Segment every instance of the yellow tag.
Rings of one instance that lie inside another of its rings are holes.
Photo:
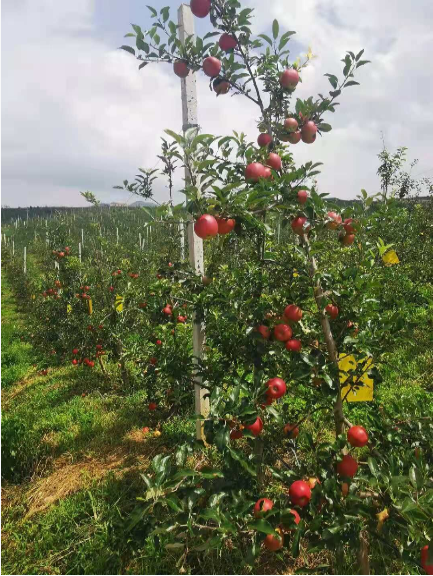
[[[72,312],[72,306],[73,305],[69,304],[67,305],[67,309],[66,309],[68,314]]]
[[[30,297],[34,300],[35,299],[35,295],[33,295]]]
[[[294,270],[293,273],[293,277],[299,277],[299,273],[298,275],[297,270]]]
[[[123,304],[124,298],[120,295],[116,295],[115,306],[115,307],[118,312],[122,312],[123,310]]]
[[[93,311],[92,301],[90,298],[88,301],[88,305],[89,315],[91,315]]]
[[[398,264],[400,261],[395,251],[391,249],[386,252],[382,257],[383,263],[387,266],[391,266],[395,264]]]
[[[367,373],[372,367],[372,358],[366,358],[361,360],[357,363],[353,355],[347,355],[339,361],[340,377],[340,382],[342,385],[349,379],[351,385],[342,386],[341,391],[341,397],[349,402],[361,402],[373,400],[373,380],[369,377]],[[362,375],[356,376],[354,373],[358,365],[362,371]],[[362,385],[358,388],[354,389],[352,385],[356,382],[357,385]]]

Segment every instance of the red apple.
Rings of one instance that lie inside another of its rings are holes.
[[[255,504],[253,509],[254,515],[257,519],[258,518],[262,517],[264,513],[272,509],[273,507],[273,503],[270,499],[264,498],[260,498]]]
[[[220,218],[216,218],[218,225],[218,234],[224,235],[230,233],[234,228],[237,222],[233,219]]]
[[[292,144],[298,144],[301,139],[301,131],[295,131],[297,132],[293,132],[287,135],[287,140]]]
[[[213,90],[216,92],[217,96],[227,94],[230,89],[230,83],[226,80],[220,78],[216,78],[213,82]]]
[[[308,191],[306,190],[299,190],[297,194],[298,202],[302,205],[303,205],[307,202],[309,195]]]
[[[221,70],[221,61],[215,57],[211,56],[208,56],[203,62],[203,71],[207,76],[212,77],[218,76]]]
[[[153,357],[151,359],[150,357],[150,362],[152,365],[156,365],[157,363],[157,358]]]
[[[298,128],[298,123],[296,119],[291,117],[289,118],[287,118],[284,123],[284,127],[286,131],[292,133],[292,132],[296,132]]]
[[[239,439],[243,437],[243,434],[241,430],[237,430],[233,429],[230,433],[230,439],[233,440]]]
[[[358,464],[356,460],[350,455],[344,455],[341,461],[337,465],[337,471],[339,475],[347,477],[351,477],[355,476],[358,468]]]
[[[310,487],[308,483],[302,480],[297,481],[293,482],[289,489],[289,495],[291,500],[293,504],[298,506],[303,507],[307,506],[311,498],[311,491]]]
[[[308,222],[307,218],[303,216],[298,216],[292,220],[291,225],[293,232],[298,235],[303,235],[307,233],[310,229],[311,227]]]
[[[285,381],[278,377],[268,380],[267,384],[268,390],[267,388],[266,394],[269,398],[276,399],[282,397],[286,392],[286,385]]]
[[[78,363],[77,359],[74,358],[72,361],[73,366],[74,365],[77,365]]]
[[[428,557],[429,545],[426,545],[422,548],[421,553],[421,565],[427,574],[432,575],[433,575],[433,562],[429,562]]]
[[[264,325],[259,325],[257,328],[257,330],[261,335],[264,339],[269,339],[271,335],[271,331],[270,328]]]
[[[353,426],[348,429],[347,435],[347,439],[350,444],[355,447],[361,447],[365,446],[368,442],[369,437],[367,432],[365,428],[361,426]]]
[[[156,341],[156,345],[160,346],[162,345],[162,341],[159,339],[157,340]]]
[[[211,7],[211,0],[190,0],[190,8],[193,15],[199,18],[205,18],[209,14]]]
[[[300,516],[296,510],[292,509],[289,510],[289,511],[294,517],[294,521],[297,526],[299,524],[301,520]],[[295,529],[291,528],[293,529],[289,529],[289,531],[293,531]],[[284,526],[283,525],[283,530],[284,528],[288,529]]]
[[[287,341],[286,340],[285,346],[288,351],[291,351],[298,352],[302,349],[302,344],[300,340],[296,339],[291,339]]]
[[[342,219],[341,215],[340,215],[335,212],[331,211],[330,210],[327,214],[330,220],[330,221],[327,222],[326,227],[331,230],[335,230],[338,228],[342,221]]]
[[[237,45],[237,41],[235,37],[227,33],[223,33],[219,39],[219,45],[221,49],[222,50],[228,52],[226,51],[233,50]]]
[[[283,546],[283,540],[281,536],[275,536],[272,534],[268,534],[263,541],[263,545],[268,549],[271,551],[276,551],[282,548]]]
[[[281,170],[282,166],[282,162],[280,157],[278,154],[274,153],[270,153],[267,159],[267,164],[272,168],[275,170]]]
[[[338,317],[339,311],[338,307],[332,304],[328,304],[325,308],[326,313],[334,320],[335,319]]]
[[[180,315],[179,317],[178,315],[177,322],[180,323],[185,323],[187,317],[185,316]]]
[[[153,411],[157,409],[157,404],[154,402],[150,402],[148,406],[149,410],[152,411]]]
[[[293,69],[288,69],[283,72],[280,76],[279,80],[280,84],[283,88],[294,89],[299,81],[299,75],[297,70]]]
[[[247,165],[245,172],[245,177],[246,181],[251,182],[257,182],[260,178],[264,177],[264,167],[261,163],[255,162]]]
[[[173,65],[173,72],[180,78],[185,78],[187,77],[189,73],[189,69],[187,63],[183,60],[176,60],[176,61]]]
[[[260,147],[265,147],[269,145],[272,141],[272,140],[271,136],[267,133],[262,133],[258,136],[257,141],[257,142]]]
[[[352,245],[355,240],[355,235],[353,234],[346,234],[340,237],[341,242],[344,246],[348,246]]]
[[[263,178],[266,179],[273,179],[272,173],[270,168],[268,166],[264,166],[263,171]]]
[[[102,350],[103,348],[104,347],[100,344],[97,344],[96,347],[97,350]]]
[[[291,338],[293,333],[291,327],[285,324],[279,324],[274,327],[274,337],[279,341],[285,342]]]
[[[213,216],[208,214],[204,214],[195,222],[194,226],[194,230],[197,236],[203,239],[206,239],[217,235],[218,231],[218,225],[217,221]]]
[[[303,126],[301,130],[301,137],[304,143],[312,143],[314,142],[316,138],[317,128],[316,124],[312,121],[307,121]]]
[[[171,316],[172,314],[172,307],[170,305],[166,305],[163,309],[162,312],[168,316]]]
[[[295,304],[291,304],[286,307],[284,311],[284,317],[290,320],[297,322],[301,320],[302,318],[302,310],[297,306]]]
[[[299,429],[297,425],[295,424],[286,424],[283,430],[285,435],[292,439],[294,439],[298,437],[299,433]]]
[[[72,352],[74,355],[78,354],[79,350],[78,348],[74,348],[72,351]]]
[[[259,436],[263,429],[263,423],[260,417],[257,417],[256,421],[253,424],[249,425],[245,425],[245,429],[247,429],[251,431],[254,436]]]
[[[348,218],[344,220],[343,225],[344,228],[346,233],[349,234],[354,234],[356,230],[355,225],[356,225],[354,220],[352,218]]]

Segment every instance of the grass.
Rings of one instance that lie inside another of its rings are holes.
[[[221,551],[186,559],[179,552],[158,547],[153,538],[146,535],[139,523],[132,533],[125,530],[125,524],[144,488],[140,474],[147,469],[153,456],[175,446],[193,434],[194,424],[189,418],[172,417],[166,420],[161,413],[148,413],[146,391],[138,390],[127,396],[116,395],[100,374],[71,367],[51,369],[47,376],[41,376],[33,366],[37,360],[30,346],[20,340],[20,331],[23,321],[5,277],[2,286],[2,401],[3,407],[2,448],[4,485],[2,495],[3,548],[2,569],[4,574],[161,574],[184,573],[243,574],[251,571],[244,563],[244,550],[229,542]],[[420,327],[411,342],[389,355],[384,366],[384,382],[377,388],[375,403],[391,405],[404,403],[409,409],[425,405],[432,378],[433,354],[426,329],[431,321],[430,311],[422,310],[418,319]],[[263,553],[253,571],[260,574],[290,573],[302,566],[301,571],[313,560],[304,553],[296,565],[288,554],[282,559],[271,553]],[[364,408],[360,405],[350,405],[350,415],[362,421]],[[319,563],[327,566],[329,559],[324,554]],[[151,432],[144,435],[142,426],[150,426]],[[383,566],[383,559],[378,557],[376,566]],[[325,573],[332,573],[332,568],[324,567]],[[352,571],[348,558],[347,574]],[[406,569],[396,565],[395,570]]]

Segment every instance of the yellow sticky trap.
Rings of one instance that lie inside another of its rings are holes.
[[[35,295],[33,295],[31,296],[32,300],[35,300]]]
[[[72,312],[72,305],[70,304],[68,304],[66,310],[68,314]]]
[[[391,266],[399,263],[400,261],[396,253],[396,252],[392,249],[386,252],[382,257],[383,263],[387,266]]]
[[[93,311],[93,308],[92,301],[90,298],[88,301],[88,305],[89,315],[91,315]]]
[[[364,358],[357,363],[353,355],[344,356],[339,362],[341,391],[341,397],[349,402],[361,402],[373,400],[373,381],[368,375],[368,371],[373,367],[372,358]],[[356,374],[356,370],[358,365],[362,372]],[[347,381],[352,385],[342,385]],[[354,386],[355,382],[357,386]]]
[[[294,270],[293,272],[293,276],[294,278],[299,277],[299,275],[297,271],[298,270]]]
[[[116,295],[115,306],[117,312],[122,312],[123,310],[123,304],[124,298],[120,295]]]

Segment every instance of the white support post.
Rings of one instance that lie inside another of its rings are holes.
[[[182,260],[186,259],[185,258],[185,224],[182,220],[180,224],[179,223],[180,237],[181,257]]]
[[[78,248],[79,256],[79,260],[81,263],[82,259],[82,245],[80,242]]]
[[[181,80],[182,116],[184,134],[189,129],[194,128],[198,131],[196,74],[191,74]],[[189,258],[195,272],[200,275],[204,275],[203,242],[194,232],[192,221],[189,221],[188,231]],[[179,40],[183,45],[187,38],[194,34],[194,19],[189,5],[183,3],[178,10]],[[204,397],[207,391],[201,387],[201,377],[195,375],[195,408],[196,414],[206,418],[209,412],[209,399]],[[205,337],[205,327],[204,322],[198,322],[193,314],[193,351],[194,357],[200,359],[203,355],[203,348]],[[204,420],[197,420],[196,432],[199,440],[204,439]],[[190,179],[189,171],[185,166],[185,180],[187,184]]]
[[[142,236],[140,231],[139,234],[139,248],[142,249]]]
[[[28,248],[24,247],[24,251],[23,258],[24,259],[23,270],[24,274],[28,273],[27,272],[27,249]]]
[[[81,229],[81,243],[84,248],[84,231],[85,230]]]
[[[120,244],[119,243],[119,231],[117,226],[116,228],[116,245]]]
[[[13,258],[15,254],[15,244],[13,239],[12,241],[12,254]]]
[[[60,269],[59,262],[57,261],[55,261],[54,264],[55,269],[58,270]]]

